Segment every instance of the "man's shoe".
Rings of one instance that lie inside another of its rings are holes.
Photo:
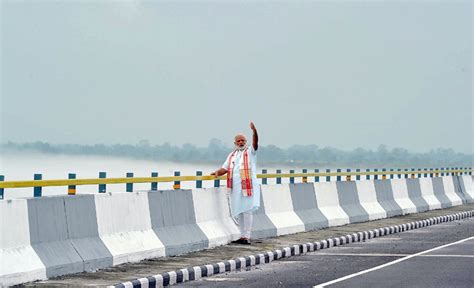
[[[245,238],[240,238],[240,239],[232,241],[231,243],[236,244],[250,245],[251,244],[249,239]]]

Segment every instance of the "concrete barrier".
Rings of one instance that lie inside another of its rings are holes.
[[[409,197],[416,207],[416,212],[422,212],[427,211],[431,208],[427,202],[424,198],[422,194],[419,179],[405,179],[406,181],[407,189]]]
[[[31,245],[45,267],[47,277],[51,277],[61,275],[80,272],[84,271],[83,263],[82,259],[74,247],[69,238],[65,208],[65,197],[55,196],[56,197],[33,198],[27,199],[30,239]]]
[[[408,192],[407,184],[405,180],[406,179],[391,179],[390,182],[392,187],[393,197],[395,201],[402,210],[402,214],[407,214],[414,213],[418,212],[416,206],[410,198]]]
[[[208,240],[208,248],[226,244],[233,240],[238,239],[240,236],[239,228],[235,224],[230,215],[230,208],[228,204],[227,193],[227,188],[222,188],[200,189],[196,189],[192,191],[194,203],[194,212],[196,216],[196,220],[197,224]]]
[[[8,286],[40,279],[47,279],[46,270],[45,266],[31,245],[29,217],[28,216],[28,207],[26,199],[13,199],[11,200],[0,201],[0,286]]]
[[[464,175],[460,177],[458,177],[460,188],[461,192],[462,191],[467,203],[474,203],[474,192],[473,188],[474,176],[468,175]]]
[[[391,217],[400,215],[404,214],[402,209],[395,200],[390,180],[374,180],[374,184],[379,204],[383,207],[387,214],[387,217]]]
[[[207,237],[197,224],[193,199],[192,190],[167,190],[165,191],[149,192],[149,210],[151,214],[151,223],[153,230],[162,242],[165,248],[165,255],[168,256],[178,255],[192,251],[202,250],[209,247],[209,242]]]
[[[315,192],[313,183],[299,183],[297,184],[289,184],[293,208],[297,216],[300,218],[304,225],[304,230],[307,231],[315,230],[325,228],[330,226],[328,220],[320,210],[319,210]]]
[[[356,181],[356,186],[360,203],[361,205],[368,214],[370,220],[382,219],[387,217],[387,213],[377,200],[377,195],[375,189],[374,182],[370,180],[362,180],[360,181]]]
[[[339,197],[339,205],[349,217],[349,222],[354,223],[368,221],[369,219],[369,213],[365,210],[361,204],[358,196],[357,187],[354,181],[346,181],[344,182],[336,182],[337,194],[338,199]]]
[[[68,234],[68,238],[71,242],[74,248],[80,256],[83,262],[83,271],[91,271],[102,268],[113,266],[113,256],[99,236],[96,208],[94,195],[76,195],[78,196],[64,198],[65,210]]]
[[[427,203],[429,207],[429,210],[437,209],[441,209],[442,207],[441,203],[435,195],[434,193],[433,186],[431,178],[418,178],[419,181],[421,193],[423,198]]]
[[[336,184],[335,182],[318,182],[313,184],[319,209],[328,221],[329,226],[338,226],[350,223],[349,217],[340,205]]]
[[[0,201],[0,285],[12,285],[59,275],[93,270],[128,262],[140,261],[144,259],[176,255],[226,244],[239,237],[239,230],[230,215],[226,188],[210,188],[206,189],[154,191],[138,193],[109,193],[90,195],[60,196]],[[252,230],[252,238],[263,238],[306,231],[411,213],[454,206],[473,202],[472,175],[426,178],[346,181],[267,185],[261,185],[261,206],[254,214],[254,224]]]
[[[281,185],[262,185],[261,188],[262,199],[265,204],[265,213],[276,228],[277,230],[277,235],[281,235],[292,234],[304,231],[305,226],[301,219],[298,217],[293,208],[292,200],[289,185],[287,184],[283,184]]]
[[[116,265],[128,262],[135,262],[145,259],[165,256],[165,250],[162,242],[153,231],[151,223],[148,193],[110,193],[106,194],[96,194],[95,196],[98,230],[100,238],[108,249],[112,256],[113,265]]]

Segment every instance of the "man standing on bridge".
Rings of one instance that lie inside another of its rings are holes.
[[[234,139],[235,148],[228,156],[222,167],[211,174],[217,177],[227,173],[227,186],[231,191],[231,211],[232,217],[237,218],[240,228],[241,238],[231,242],[239,244],[250,244],[250,234],[253,222],[253,212],[259,208],[260,204],[260,187],[258,184],[256,174],[256,152],[258,148],[258,136],[257,131],[253,122],[251,122],[250,127],[253,132],[252,143],[251,147],[248,148],[246,136],[242,134],[237,134]]]

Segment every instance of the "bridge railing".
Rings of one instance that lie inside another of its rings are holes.
[[[4,175],[0,175],[0,200],[4,199],[4,189],[23,188],[33,187],[33,197],[42,197],[42,187],[61,186],[67,186],[69,195],[76,195],[76,186],[83,185],[98,185],[98,193],[106,193],[106,184],[126,184],[126,192],[133,192],[133,183],[151,183],[150,191],[158,191],[158,183],[168,182],[173,182],[173,189],[180,189],[182,181],[196,181],[196,188],[202,188],[202,181],[214,181],[214,187],[220,187],[220,181],[226,179],[226,176],[217,177],[209,175],[202,175],[202,171],[196,171],[196,176],[181,176],[179,171],[175,171],[173,176],[158,176],[158,172],[152,172],[150,177],[134,177],[133,172],[126,173],[126,177],[116,178],[106,178],[106,172],[99,172],[99,178],[76,179],[76,173],[69,173],[68,179],[42,180],[42,174],[34,174],[34,180],[6,181]],[[276,178],[276,184],[282,184],[282,178],[289,178],[289,183],[295,183],[295,178],[301,178],[302,182],[306,183],[310,177],[314,177],[314,182],[320,182],[320,179],[325,179],[328,183],[332,177],[336,177],[336,181],[341,181],[344,176],[346,181],[370,179],[371,174],[375,180],[379,179],[410,178],[433,177],[455,175],[472,175],[473,170],[472,167],[466,168],[447,168],[399,169],[366,169],[363,171],[359,169],[343,171],[337,168],[335,172],[328,168],[323,172],[316,168],[313,173],[304,168],[301,173],[296,173],[295,170],[289,170],[289,173],[282,173],[280,169],[276,169],[276,173],[268,173],[268,169],[263,169],[261,174],[256,175],[262,180],[263,185],[268,184],[267,179]]]

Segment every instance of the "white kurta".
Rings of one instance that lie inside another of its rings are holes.
[[[251,145],[249,156],[249,162],[252,174],[251,176],[252,180],[252,186],[253,192],[252,196],[243,196],[242,194],[240,172],[239,170],[241,161],[243,161],[243,151],[237,151],[234,158],[235,164],[232,171],[228,171],[228,173],[233,173],[233,187],[231,193],[231,213],[233,217],[237,217],[241,212],[255,211],[259,208],[260,204],[260,186],[258,180],[256,176],[257,172],[256,166],[257,158],[256,150]],[[229,165],[228,161],[229,157],[228,156],[222,167],[223,168],[228,169]]]

